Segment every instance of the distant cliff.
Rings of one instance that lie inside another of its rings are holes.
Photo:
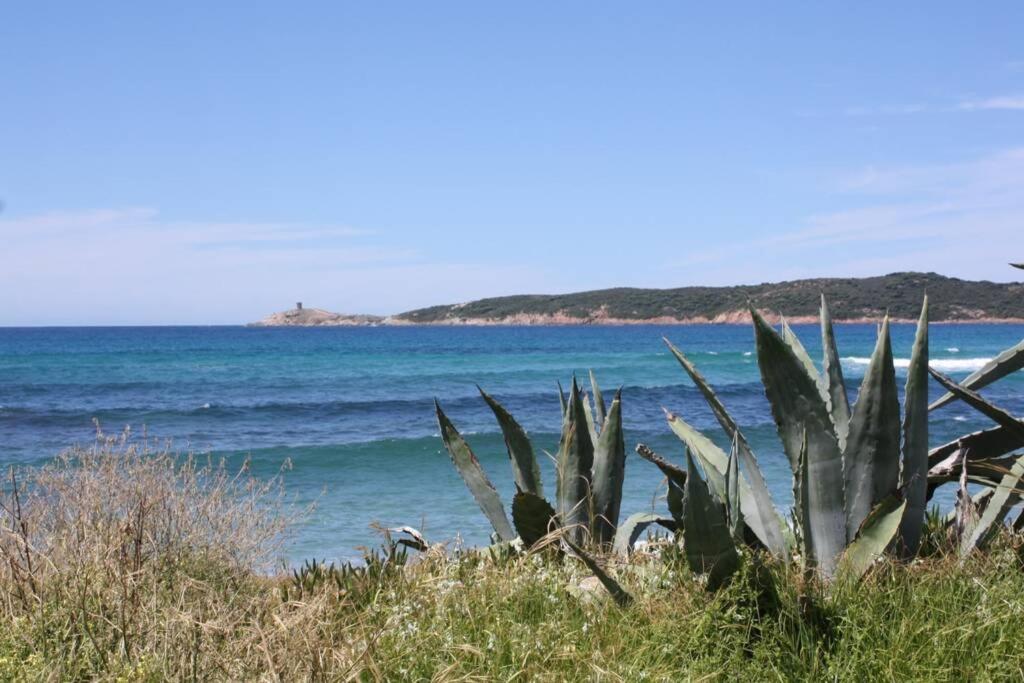
[[[825,278],[725,287],[686,287],[671,289],[618,288],[557,295],[520,295],[483,299],[460,304],[434,306],[387,317],[337,314],[317,309],[295,309],[269,316],[255,325],[398,325],[421,324],[485,325],[578,324],[640,324],[741,323],[749,320],[748,301],[767,314],[782,313],[792,322],[816,322],[821,294],[826,294],[835,321],[877,321],[888,311],[895,320],[916,321],[925,292],[929,295],[931,320],[935,322],[1024,322],[1024,284],[961,280],[932,273],[905,272],[866,278]]]
[[[794,322],[817,320],[821,293],[826,294],[834,319],[848,321],[877,320],[888,310],[894,319],[916,320],[924,293],[929,295],[931,320],[936,321],[1024,321],[1024,284],[961,280],[932,273],[905,272],[866,278],[826,278],[723,287],[686,287],[671,289],[618,288],[557,295],[521,295],[483,299],[463,304],[436,306],[412,311],[395,316],[396,321],[411,323],[456,324],[591,324],[743,322],[749,320],[748,301],[766,312],[781,312]]]

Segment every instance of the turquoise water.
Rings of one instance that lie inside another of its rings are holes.
[[[789,509],[791,478],[760,386],[750,326],[268,328],[220,327],[79,328],[0,328],[0,464],[42,462],[72,443],[92,443],[95,417],[109,433],[127,426],[155,437],[173,439],[176,447],[251,461],[260,476],[273,475],[288,458],[287,488],[300,504],[316,501],[316,509],[289,547],[289,557],[350,558],[379,540],[370,523],[419,526],[432,541],[460,538],[471,545],[485,542],[490,529],[450,463],[438,439],[432,403],[435,396],[470,443],[507,501],[512,487],[507,458],[491,414],[476,392],[475,382],[502,401],[534,437],[536,446],[554,452],[560,418],[555,384],[593,367],[606,393],[622,385],[628,458],[623,514],[665,506],[657,497],[660,480],[657,470],[631,453],[640,440],[671,458],[681,458],[680,446],[664,425],[662,405],[717,436],[716,424],[696,391],[659,340],[665,335],[687,352],[714,385],[755,448],[778,503]],[[941,370],[960,378],[1024,336],[1024,325],[933,325],[931,332],[932,359]],[[849,384],[856,387],[874,343],[874,325],[843,325],[837,332]],[[932,439],[934,445],[989,424],[959,403],[933,414]],[[984,391],[1016,414],[1024,413],[1024,372]],[[898,359],[908,358],[914,327],[896,325],[893,346]],[[795,327],[814,358],[821,357],[817,325]],[[553,479],[551,463],[541,462],[546,476]]]

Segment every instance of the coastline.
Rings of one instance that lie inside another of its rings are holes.
[[[293,322],[281,323],[250,322],[247,327],[373,327],[382,326],[405,327],[500,327],[563,326],[567,327],[608,326],[675,325],[681,326],[704,325],[749,325],[751,321],[750,314],[741,315],[731,314],[709,317],[678,318],[666,317],[637,319],[602,317],[582,318],[563,316],[525,314],[500,318],[453,318],[420,322],[394,317],[386,317],[372,322],[349,320],[334,320],[310,323]],[[973,324],[1024,324],[1024,318],[971,317],[929,321],[934,325]],[[866,317],[837,319],[833,323],[839,325],[872,324],[879,323],[883,317]],[[786,321],[792,324],[819,324],[817,316],[785,316]],[[780,324],[784,317],[777,314],[762,312],[766,319],[773,324]],[[915,324],[917,319],[892,317],[889,322],[897,324]]]

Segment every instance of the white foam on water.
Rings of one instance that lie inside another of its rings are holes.
[[[202,409],[207,409],[211,408],[211,404],[209,403],[205,403],[201,406],[199,407]]]
[[[968,418],[963,416],[954,416],[954,421],[960,422],[964,422],[968,420]]]
[[[746,351],[748,352],[744,352],[743,355],[744,356],[748,357],[752,355],[752,352],[750,351]]]
[[[956,359],[930,359],[929,366],[937,370],[954,372],[978,370],[992,360],[991,358],[960,358]],[[871,358],[865,357],[845,357],[841,360],[852,366],[865,366],[869,364]],[[894,364],[895,368],[905,368],[909,367],[910,358],[894,358]]]
[[[708,354],[711,355],[718,355],[718,352],[714,351],[709,351]]]
[[[952,353],[959,353],[960,349],[957,347],[949,347],[945,349],[947,350],[945,351]]]

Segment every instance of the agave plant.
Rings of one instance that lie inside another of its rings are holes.
[[[574,378],[567,399],[559,386],[559,395],[562,406],[562,430],[556,457],[556,490],[554,507],[546,500],[534,448],[525,430],[501,404],[481,389],[480,394],[493,412],[501,430],[512,467],[516,493],[513,498],[511,524],[499,495],[468,444],[435,401],[437,417],[443,442],[456,468],[492,526],[499,541],[512,541],[518,536],[528,548],[558,527],[574,546],[590,544],[607,546],[613,543],[620,514],[625,461],[621,408],[621,390],[616,393],[610,406],[606,405],[595,378],[591,372],[593,404]]]
[[[674,516],[681,520],[690,567],[717,583],[734,568],[738,545],[748,539],[787,560],[794,555],[829,580],[840,574],[858,578],[894,540],[905,555],[914,554],[920,542],[928,491],[927,402],[928,324],[927,299],[922,309],[908,372],[904,415],[901,421],[888,318],[883,322],[855,404],[850,407],[828,307],[822,297],[821,324],[824,358],[820,375],[800,341],[785,322],[778,332],[755,310],[751,309],[762,381],[794,479],[794,504],[792,528],[775,507],[754,453],[734,419],[690,360],[666,339],[672,353],[693,380],[733,445],[729,454],[679,416],[667,412],[669,426],[687,447],[687,470],[678,469],[641,447],[637,452],[660,467],[670,478],[669,504]]]

